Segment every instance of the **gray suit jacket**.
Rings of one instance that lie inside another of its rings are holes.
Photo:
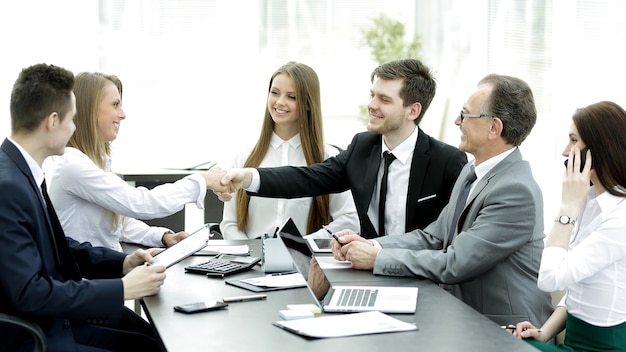
[[[383,246],[377,257],[374,268],[374,274],[424,277],[446,286],[455,296],[500,325],[512,324],[527,320],[538,326],[545,322],[553,310],[549,293],[540,291],[537,286],[537,277],[544,245],[543,220],[543,204],[541,191],[534,179],[528,162],[522,160],[521,152],[517,148],[478,182],[469,197],[458,224],[457,233],[448,249],[444,248],[448,235],[457,199],[470,168],[467,164],[461,172],[450,197],[451,201],[442,211],[438,219],[422,230],[415,230],[406,234],[383,237],[376,240]]]

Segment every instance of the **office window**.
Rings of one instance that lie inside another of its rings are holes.
[[[265,104],[265,94],[270,74],[285,61],[294,60],[310,64],[318,73],[321,79],[326,139],[344,147],[354,134],[366,128],[357,118],[358,106],[368,102],[369,75],[375,64],[361,41],[361,32],[373,16],[384,13],[406,24],[407,38],[418,32],[423,42],[422,60],[432,67],[439,84],[437,95],[421,125],[427,132],[453,145],[458,145],[459,131],[452,121],[479,78],[491,72],[515,75],[527,80],[534,90],[540,115],[536,127],[522,147],[525,157],[531,161],[544,190],[558,189],[560,156],[573,109],[602,100],[612,100],[626,107],[621,85],[626,79],[621,48],[626,39],[626,2],[615,0],[396,0],[374,1],[340,0],[268,0],[246,1],[218,0],[58,0],[24,0],[0,2],[0,43],[7,52],[0,67],[0,93],[5,119],[0,125],[0,134],[9,135],[8,100],[12,84],[21,68],[40,61],[57,64],[75,71],[99,71],[116,74],[125,82],[124,106],[127,116],[114,147],[115,169],[187,166],[211,159],[229,164],[230,158],[256,140]],[[547,202],[559,196],[543,194]]]

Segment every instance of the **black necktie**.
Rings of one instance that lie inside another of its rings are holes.
[[[45,178],[41,186],[43,197],[46,204],[48,216],[52,229],[52,242],[57,260],[62,269],[63,274],[66,279],[80,279],[81,277],[80,273],[73,256],[66,241],[64,232],[54,209],[51,201],[47,192],[47,188]]]
[[[389,166],[396,158],[393,154],[388,151],[383,152],[384,166],[383,174],[380,187],[379,202],[379,236],[385,236],[385,204],[386,200],[387,186],[388,172]]]
[[[465,180],[463,188],[459,194],[457,199],[456,206],[453,219],[450,228],[446,248],[451,244],[456,229],[458,225],[459,218],[466,204],[471,186],[471,184],[475,181],[477,177],[474,170],[474,166],[471,166],[470,172],[467,176]]]

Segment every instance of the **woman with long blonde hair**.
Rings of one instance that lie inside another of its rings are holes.
[[[259,139],[251,151],[238,156],[232,166],[236,168],[243,167],[303,166],[320,162],[340,152],[337,148],[324,143],[319,78],[312,68],[302,63],[288,62],[275,71],[270,80],[266,107]],[[359,226],[356,210],[350,193],[346,192],[310,198],[282,199],[251,197],[244,191],[238,191],[235,200],[224,204],[223,220],[219,226],[225,239],[239,239],[258,238],[266,233],[270,234],[290,216],[302,234],[309,234],[319,231],[328,236],[321,226],[327,224],[330,231],[337,231],[348,228],[357,231]]]
[[[154,247],[171,246],[187,236],[185,232],[175,233],[168,228],[152,227],[135,218],[151,219],[164,217],[180,211],[188,203],[196,203],[199,208],[203,207],[207,187],[213,189],[219,186],[220,169],[216,167],[205,173],[190,175],[174,183],[161,185],[149,190],[143,187],[133,187],[112,172],[111,163],[111,142],[116,139],[121,123],[126,117],[122,105],[122,83],[116,76],[99,73],[84,72],[77,75],[74,88],[77,112],[74,121],[77,129],[69,141],[64,155],[52,159],[46,168],[51,170],[49,193],[66,235],[82,242],[89,242],[93,245],[121,250],[120,240]]]

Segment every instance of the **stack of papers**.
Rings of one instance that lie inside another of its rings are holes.
[[[326,338],[347,336],[384,333],[417,330],[417,327],[413,324],[407,323],[377,311],[370,312],[326,316],[315,318],[311,318],[296,320],[286,320],[274,322],[274,325],[299,335],[317,338]]]

